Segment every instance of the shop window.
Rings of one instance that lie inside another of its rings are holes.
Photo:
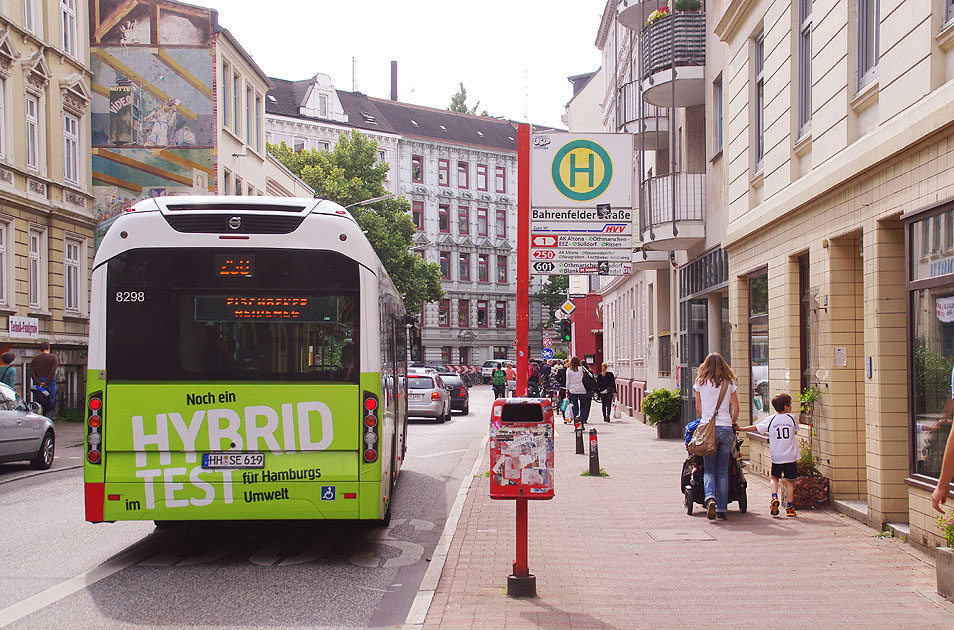
[[[751,420],[753,424],[758,422],[770,415],[771,411],[770,403],[771,395],[769,376],[769,342],[768,319],[768,279],[766,270],[756,275],[749,275],[749,337],[751,404]]]
[[[449,327],[449,300],[440,300],[438,311],[438,325],[441,327]]]
[[[911,312],[915,315],[911,322],[913,338],[911,346],[913,353],[913,419],[914,453],[913,472],[935,478],[939,476],[945,446],[951,430],[951,422],[943,420],[945,406],[951,398],[951,384],[952,370],[948,357],[954,355],[954,286],[947,286],[918,290],[911,293]]]

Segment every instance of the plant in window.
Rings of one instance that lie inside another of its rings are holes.
[[[651,12],[647,19],[647,24],[651,24],[655,22],[660,19],[670,16],[670,10],[668,6],[663,6]]]
[[[799,395],[800,407],[800,412],[808,417],[808,423],[811,424],[815,405],[821,393],[818,389],[812,386],[803,389]]]

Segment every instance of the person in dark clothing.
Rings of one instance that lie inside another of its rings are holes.
[[[495,367],[492,373],[492,385],[495,399],[498,398],[504,397],[507,380],[506,375],[501,363],[498,362]]]
[[[597,390],[602,406],[604,422],[610,422],[613,402],[616,396],[617,392],[614,373],[608,370],[608,366],[605,362],[601,364],[601,370],[597,377]]]
[[[43,415],[48,415],[54,409],[56,398],[56,371],[59,363],[56,355],[50,353],[50,346],[49,342],[42,342],[39,353],[32,359],[30,366],[30,375],[33,382],[32,391],[34,400],[41,405]]]

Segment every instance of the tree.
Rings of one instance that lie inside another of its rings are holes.
[[[284,141],[279,145],[268,144],[268,151],[315,190],[316,197],[333,201],[343,206],[386,195],[388,191],[383,184],[390,166],[377,160],[377,142],[353,130],[351,135],[342,132],[333,151],[308,150],[296,153]],[[398,197],[348,209],[367,237],[402,297],[409,313],[419,312],[421,303],[440,300],[444,294],[440,284],[440,271],[438,263],[430,263],[409,251],[416,229],[409,216],[410,204],[406,198]]]
[[[466,102],[467,94],[466,89],[461,81],[460,84],[460,90],[452,96],[449,111],[463,113],[476,114],[477,108],[479,107],[480,101],[472,108],[468,109]],[[481,111],[481,116],[490,116],[486,109]]]
[[[569,276],[557,275],[553,275],[548,277],[542,288],[536,295],[541,298],[544,309],[544,313],[548,318],[540,324],[539,328],[550,328],[555,324],[556,320],[554,314],[567,299],[569,284]]]

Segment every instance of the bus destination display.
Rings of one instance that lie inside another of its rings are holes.
[[[270,296],[241,296],[208,295],[195,297],[195,320],[205,322],[266,321],[287,321],[317,323],[337,321],[337,299],[332,298]]]
[[[215,269],[218,276],[233,277],[245,277],[250,278],[254,276],[255,263],[255,259],[254,255],[244,255],[216,254],[214,258]]]

